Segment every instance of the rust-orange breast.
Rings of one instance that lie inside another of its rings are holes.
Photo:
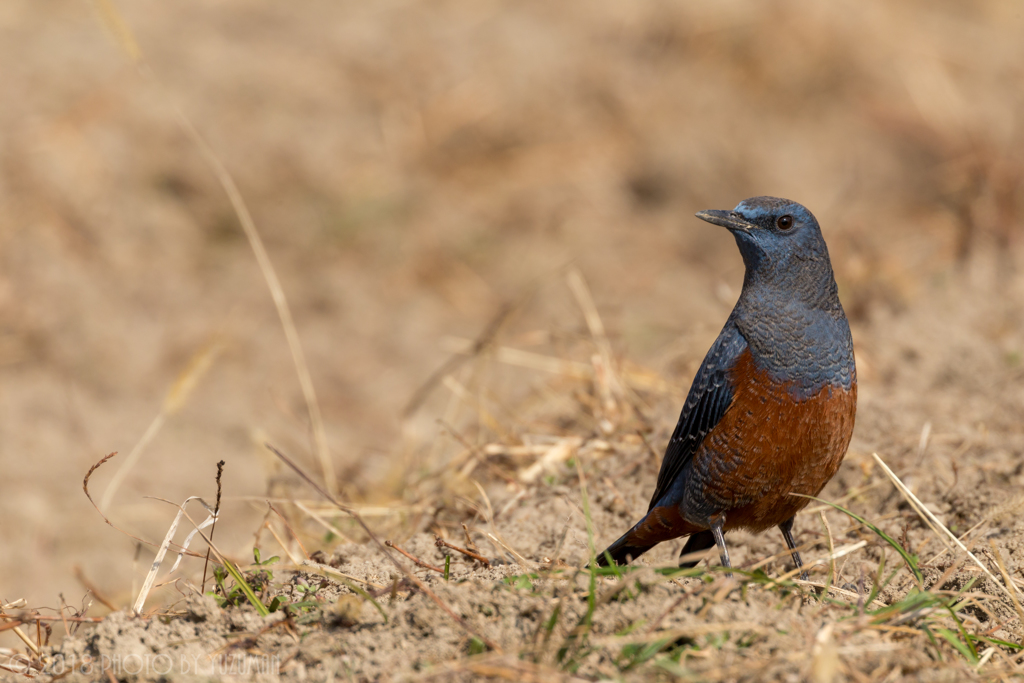
[[[694,523],[705,524],[705,515],[726,512],[725,529],[741,527],[759,531],[779,524],[792,516],[809,501],[791,494],[817,495],[838,469],[852,436],[856,405],[856,381],[849,390],[829,384],[807,398],[800,400],[786,383],[776,381],[756,367],[747,349],[738,359],[731,373],[734,395],[729,408],[695,453],[691,466],[682,508],[686,517]]]

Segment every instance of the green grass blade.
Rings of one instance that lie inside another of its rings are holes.
[[[586,482],[583,471],[581,459],[577,453],[575,459],[575,463],[580,484],[581,502],[587,531],[588,547],[590,555],[590,566],[596,565],[596,549],[594,539],[594,532],[592,519]]]
[[[837,504],[829,501],[812,496],[802,496],[831,507],[845,514],[868,528],[896,550],[913,574],[919,585],[923,585],[924,578],[923,574],[917,566],[918,560],[917,556],[909,553],[894,539],[884,532],[878,527],[864,518]]]
[[[978,660],[978,653],[969,635],[963,625],[962,621],[947,602],[944,606],[949,613],[957,627],[959,634],[958,642],[963,643],[970,653],[969,659],[975,664]]]
[[[969,639],[973,642],[984,642],[989,644],[1007,648],[1012,650],[1019,651],[1024,650],[1024,644],[1016,643],[986,636],[981,636],[969,635]]]
[[[940,627],[935,629],[935,632],[944,639],[966,659],[973,665],[978,663],[978,658],[977,653],[973,650],[973,646],[969,642],[965,644],[960,638],[958,632],[950,629]]]
[[[355,583],[339,577],[334,580],[338,580],[355,593],[372,604],[382,616],[386,625],[389,621],[388,616],[376,599]]]
[[[941,648],[932,631],[926,624],[922,629],[928,637],[930,641],[936,650],[936,654],[940,662],[944,662],[945,658],[943,657]]]
[[[224,567],[233,578],[237,586],[243,593],[259,614],[263,617],[269,616],[270,612],[266,606],[257,597],[239,569],[230,561],[224,558]]]

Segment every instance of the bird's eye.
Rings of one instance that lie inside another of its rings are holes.
[[[781,230],[788,230],[793,227],[794,221],[792,216],[787,214],[782,216],[778,218],[776,222],[776,226]]]

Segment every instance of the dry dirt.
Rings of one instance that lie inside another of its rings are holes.
[[[806,203],[823,225],[856,344],[861,394],[853,445],[824,498],[843,502],[921,557],[924,585],[987,595],[959,611],[968,633],[1020,644],[1024,626],[998,586],[968,564],[952,570],[941,541],[896,491],[870,455],[877,452],[954,533],[967,535],[983,565],[1024,587],[1024,389],[1024,164],[1024,16],[1014,3],[728,2],[697,6],[668,2],[311,2],[131,3],[5,0],[0,15],[0,402],[0,602],[33,642],[47,640],[32,615],[56,616],[62,599],[89,618],[122,609],[99,624],[53,626],[47,672],[59,661],[113,661],[109,674],[129,679],[134,662],[172,666],[179,680],[197,674],[184,663],[256,667],[243,677],[306,680],[439,678],[791,680],[957,680],[1021,675],[1020,651],[979,640],[980,665],[927,625],[941,617],[921,610],[847,619],[897,553],[839,512],[826,512],[837,547],[867,541],[838,562],[836,605],[790,584],[728,589],[724,575],[666,579],[646,568],[627,581],[602,577],[590,631],[570,634],[588,608],[589,574],[545,569],[553,559],[578,567],[589,554],[577,461],[587,484],[596,546],[612,541],[645,509],[663,449],[691,377],[739,293],[743,267],[731,238],[691,216],[761,193]],[[231,559],[247,564],[255,539],[265,556],[293,554],[323,550],[341,572],[383,586],[378,610],[345,587],[275,565],[271,590],[294,602],[310,585],[318,603],[290,620],[196,596],[204,562],[189,558],[149,596],[145,620],[126,616],[155,553],[105,524],[81,491],[82,477],[103,454],[119,452],[89,483],[96,500],[149,429],[156,429],[104,511],[116,526],[157,543],[175,509],[154,499],[214,498],[216,462],[225,459],[224,502],[214,541]],[[428,569],[415,572],[466,624],[458,625],[421,591],[410,589],[360,530],[267,454],[269,439],[319,476],[307,407],[270,293],[228,198],[174,112],[192,122],[237,181],[280,277],[310,369],[340,490],[378,533],[432,564],[444,563],[433,535],[464,546],[463,521],[493,569],[453,556],[449,582]],[[782,550],[779,534],[729,536],[735,564],[748,567]],[[798,517],[797,532],[809,560],[828,552],[821,519],[816,512]],[[480,354],[458,355],[506,306],[510,312]],[[904,605],[915,581],[904,568],[878,599]],[[589,326],[573,274],[592,296],[608,340]],[[0,631],[0,658],[25,655],[27,645],[9,628]],[[678,542],[645,556],[644,567],[670,565]],[[346,538],[327,532],[294,502],[327,517]],[[659,636],[665,641],[643,662],[629,659]],[[773,577],[790,569],[783,557],[763,567]],[[547,455],[553,461],[528,482],[523,476]],[[304,545],[266,508],[270,499]],[[64,680],[93,680],[97,669]]]

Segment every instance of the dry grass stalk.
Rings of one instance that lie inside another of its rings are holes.
[[[583,507],[583,514],[586,528],[589,556],[589,561],[592,565],[595,560],[597,550],[595,545],[593,524],[590,511],[589,496],[586,479],[583,469],[582,458],[581,454],[575,458],[575,467],[580,487],[581,500]]]
[[[162,410],[154,418],[143,435],[130,452],[128,456],[117,470],[104,491],[100,501],[99,507],[104,510],[108,509],[110,503],[124,478],[140,458],[142,453],[148,445],[159,432],[166,420],[166,413]]]
[[[385,540],[384,545],[395,550],[412,561],[418,566],[430,570],[443,574],[444,573],[444,569],[428,563],[413,555],[390,540]]]
[[[918,443],[916,460],[915,464],[915,468],[921,467],[927,448],[931,434],[932,429],[932,425],[931,421],[926,421],[922,428]]]
[[[873,489],[878,488],[883,485],[884,480],[879,480],[869,484],[849,490],[847,493],[833,501],[836,504],[842,504],[859,496]],[[823,505],[809,506],[800,511],[798,515],[815,514],[834,509],[831,505]]]
[[[275,540],[288,557],[292,564],[299,564],[302,560],[293,553],[286,542],[277,532],[269,522],[269,520],[265,520],[263,524],[271,534]]]
[[[485,536],[497,547],[509,553],[519,565],[529,570],[535,570],[539,565],[537,563],[527,559],[521,554],[512,548],[502,537],[498,531],[494,523],[495,515],[490,499],[483,487],[475,480],[471,480],[481,495],[484,502],[486,511],[485,521],[492,530]]]
[[[322,506],[316,501],[306,499],[284,498],[269,498],[265,496],[226,496],[224,500],[263,503],[269,502],[277,504],[294,504],[308,514],[312,515],[316,514],[321,516],[328,512],[332,512],[337,509],[332,506]],[[349,507],[364,517],[386,517],[404,514],[423,512],[427,507],[422,504],[398,504],[391,506],[353,504]]]
[[[589,289],[579,269],[573,266],[566,275],[566,281],[584,315],[586,325],[599,352],[590,359],[594,369],[594,376],[601,402],[602,416],[606,421],[601,424],[603,430],[610,433],[621,420],[623,416],[623,406],[629,407],[625,400],[625,390],[617,372],[610,342],[607,336],[604,325]]]
[[[717,547],[712,547],[707,549],[688,553],[679,556],[678,563],[700,562],[706,559],[710,559],[718,554]],[[770,559],[775,559],[774,557]]]
[[[43,615],[36,613],[32,613],[28,614],[22,613],[16,616],[4,614],[0,613],[0,619],[16,620],[24,623],[41,621],[42,622],[49,622],[62,621],[68,623],[101,623],[106,617],[63,616]]]
[[[387,588],[382,585],[344,573],[329,565],[318,563],[312,560],[302,560],[297,566],[306,571],[311,571],[326,577],[331,578],[352,581],[372,587],[379,590],[383,590]]]
[[[117,455],[116,451],[110,453],[102,458],[92,465],[83,478],[83,490],[87,498],[106,523],[137,541],[156,546],[151,543],[121,530],[115,525],[105,516],[100,508],[94,501],[88,489],[90,479],[94,472],[111,459]]]
[[[105,26],[117,44],[121,46],[132,63],[138,66],[143,61],[143,53],[129,26],[110,0],[93,0],[98,13],[103,20]]]
[[[435,535],[435,544],[440,548],[442,547],[454,550],[482,564],[484,568],[490,568],[491,564],[489,559],[477,553],[453,544],[446,541],[439,536]]]
[[[493,349],[493,360],[503,364],[579,380],[590,380],[595,378],[595,368],[593,364],[550,356],[507,346],[498,346]],[[628,387],[635,390],[674,395],[679,393],[679,389],[653,372],[643,368],[625,367],[618,370],[619,375]],[[448,337],[443,340],[443,350],[461,354],[471,354],[474,344],[472,340],[458,337]]]
[[[708,613],[712,606],[721,602],[734,590],[740,586],[739,582],[733,578],[725,577],[720,583],[718,589],[710,600],[709,599],[697,614],[697,618],[702,619],[706,618]]]
[[[852,553],[866,546],[868,542],[863,540],[858,542],[844,546],[835,551],[830,553],[826,557],[816,559],[809,563],[805,563],[803,567],[797,567],[771,580],[774,583],[779,583],[790,579],[815,567],[822,566],[829,566],[833,564],[834,560]],[[787,553],[780,553],[780,555],[788,554],[788,550]]]
[[[974,535],[980,531],[988,527],[991,522],[996,521],[1007,515],[1019,513],[1024,504],[1024,496],[1020,496],[1006,503],[997,506],[987,512],[978,523],[962,533],[958,540],[966,541],[969,536]],[[931,564],[951,550],[947,546],[928,559],[924,564]]]
[[[504,437],[508,437],[508,432],[501,424],[484,406],[480,400],[452,375],[446,375],[442,381],[443,385],[448,389],[466,405],[476,410],[481,422],[494,432]]]
[[[467,358],[452,357],[432,373],[424,383],[416,390],[402,411],[402,417],[408,417],[414,413],[442,379],[452,374],[464,363],[471,358],[476,357],[493,344],[494,339],[509,316],[531,296],[533,292],[532,288],[514,304],[503,304],[492,318],[478,337],[472,341],[466,340],[464,347],[454,353],[467,354]]]
[[[217,472],[215,480],[217,490],[214,509],[213,512],[214,522],[211,527],[210,536],[212,540],[216,526],[216,521],[219,515],[222,498],[222,479],[225,463],[224,459],[217,462]],[[200,593],[205,593],[205,586],[211,550],[207,547],[206,556],[204,562],[202,580],[200,586]],[[141,550],[141,546],[137,545],[136,557]]]
[[[791,558],[791,552],[788,547],[773,554],[763,558],[751,564],[745,564],[739,568],[750,570],[755,570],[780,559]],[[797,546],[797,551],[802,552],[808,550],[821,542],[817,540],[812,540]],[[707,554],[713,551],[717,555],[717,548],[712,548],[705,551],[700,551],[700,554]]]
[[[466,541],[466,548],[474,552],[479,552],[478,548],[472,540],[468,526],[464,522],[460,524],[464,533]]]
[[[496,346],[493,350],[493,358],[499,363],[577,379],[589,379],[593,377],[593,367],[586,363],[549,356],[506,346]],[[457,337],[447,337],[442,342],[442,347],[447,351],[459,354],[472,354],[475,345],[473,340]]]
[[[300,501],[294,501],[295,506],[309,516],[309,517],[322,526],[328,531],[346,543],[353,543],[356,542],[337,528],[337,527],[326,520],[315,511]]]
[[[714,634],[723,632],[764,633],[768,631],[765,627],[755,622],[734,621],[732,622],[705,623],[642,634],[622,636],[609,636],[596,640],[597,644],[618,646],[647,643],[660,640],[665,640]],[[734,582],[727,582],[733,584],[723,586],[716,595],[716,599],[725,589],[733,590],[739,586]]]
[[[549,451],[551,446],[543,444],[508,445],[497,443],[491,443],[484,446],[482,450],[485,455],[492,456],[525,457],[533,457],[542,455]]]
[[[137,463],[145,449],[156,436],[165,423],[168,417],[178,412],[185,404],[202,377],[208,371],[223,345],[218,338],[197,351],[187,365],[177,377],[165,397],[160,411],[150,424],[146,431],[127,456],[116,469],[101,498],[99,508],[107,510],[114,496],[124,480]]]
[[[826,533],[828,544],[830,562],[829,565],[829,574],[826,580],[826,585],[830,585],[838,580],[836,573],[834,540],[828,520],[824,511],[820,511],[819,515]]]
[[[536,569],[539,565],[535,562],[529,560],[515,550],[497,535],[493,533],[486,533],[487,538],[497,545],[501,549],[505,550],[508,554],[512,556],[519,565],[528,570]]]
[[[584,442],[583,437],[567,437],[559,440],[554,446],[549,447],[541,458],[531,465],[520,472],[517,478],[524,483],[534,483],[543,473],[554,471],[557,466],[573,457]]]
[[[690,597],[690,591],[684,590],[660,615],[653,620],[648,628],[647,627],[646,633],[651,634],[657,632],[662,622],[672,612],[687,598]]]
[[[3,630],[11,630],[36,656],[40,656],[40,650],[37,644],[25,634],[18,624],[13,625],[7,624]]]
[[[989,539],[989,544],[999,569],[1006,585],[1010,590],[1010,596],[1019,619],[1019,628],[1024,631],[1024,611],[1016,594],[1017,592],[1005,566],[1000,552],[993,539]]]
[[[328,447],[325,428],[312,380],[287,299],[248,208],[229,171],[191,122],[178,107],[173,108],[181,127],[196,146],[203,158],[211,168],[228,197],[235,211],[269,289],[282,326],[293,361],[310,418],[315,448],[327,489],[332,494],[337,494],[337,477]]]
[[[584,316],[588,329],[605,361],[610,365],[611,357],[611,347],[601,318],[590,291],[578,267],[572,266],[566,274],[566,283],[573,294]]]
[[[1011,581],[1005,587],[980,560],[951,532],[935,516],[905,485],[876,453],[872,453],[873,457],[896,487],[918,513],[928,524],[944,544],[951,547],[947,539],[958,547],[985,573],[987,577],[1014,602],[1017,598],[1010,592],[1017,590]]]
[[[963,563],[967,558],[966,554],[961,552],[954,556],[954,560],[938,579],[932,583],[930,590],[940,590],[951,577],[955,575]],[[973,542],[970,547],[973,549]]]
[[[278,516],[298,545],[304,556],[309,559],[310,555],[302,543],[298,535],[286,517],[276,508],[268,502],[269,508]]]
[[[496,514],[497,518],[503,517],[510,510],[517,505],[529,495],[529,490],[523,487],[519,487],[519,483],[514,480],[505,479],[506,483],[511,487],[516,487],[520,488],[516,495],[509,499],[509,501]]]
[[[179,511],[172,521],[159,547],[132,609],[133,613],[137,615],[142,614],[142,608],[152,588],[158,571],[176,532],[181,519],[186,514],[185,509],[190,502],[197,500],[211,513],[203,523],[197,526],[188,536],[182,545],[182,549],[186,550],[192,537],[197,533],[201,533],[200,529],[212,525],[215,519],[209,506],[201,498],[193,496],[188,498],[178,507]],[[177,567],[177,561],[171,571]],[[179,562],[181,557],[179,552]]]
[[[492,650],[500,652],[501,648],[497,643],[477,632],[461,617],[407,567],[390,553],[387,547],[373,532],[358,513],[350,507],[344,505],[338,501],[329,493],[315,483],[296,463],[270,444],[265,446],[286,464],[310,486],[339,509],[348,514],[356,521],[369,537],[381,550],[387,559],[399,569],[409,582],[413,584],[426,595],[468,634],[477,638]]]
[[[88,579],[80,565],[75,565],[73,570],[75,577],[89,593],[91,593],[97,600],[111,611],[115,612],[121,609],[116,605],[100,591],[96,585]]]
[[[322,416],[312,380],[286,296],[247,205],[230,172],[192,122],[174,102],[148,65],[129,25],[109,0],[97,0],[98,11],[129,59],[158,86],[158,90],[168,102],[181,129],[192,142],[213,173],[229,200],[253,252],[260,270],[269,289],[286,338],[309,414],[314,440],[314,449],[319,461],[328,491],[336,496],[337,490],[336,472],[330,456]]]
[[[815,636],[814,643],[811,653],[811,678],[814,683],[832,683],[840,672],[841,666],[838,650],[833,636],[834,624],[830,623],[822,627]]]
[[[979,660],[974,667],[976,671],[980,671],[988,662],[991,658],[996,652],[996,648],[992,647],[984,651],[979,658]]]
[[[829,585],[815,581],[806,581],[796,578],[793,582],[798,585],[811,587],[818,589],[827,590],[829,595],[835,595],[855,601],[864,599],[864,595],[860,593],[840,588],[834,585]],[[885,604],[879,596],[873,601],[864,607],[870,607],[874,605],[884,606]]]
[[[1012,499],[993,508],[985,515],[984,520],[997,523],[1007,518],[1015,519],[1019,517],[1022,510],[1024,510],[1024,494],[1012,498]]]
[[[589,679],[577,677],[571,674],[508,655],[480,655],[469,659],[462,659],[443,664],[426,672],[397,677],[396,681],[422,681],[438,679],[448,681],[458,674],[473,674],[474,676],[517,681],[521,683],[586,683]]]

